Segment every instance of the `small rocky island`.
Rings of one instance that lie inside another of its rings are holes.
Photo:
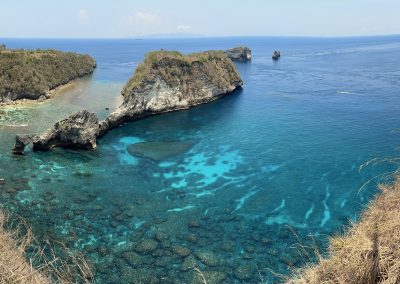
[[[275,50],[272,56],[272,59],[275,61],[279,60],[281,56],[281,52],[276,50]]]
[[[252,57],[250,48],[246,47],[234,47],[236,48],[229,49],[225,51],[225,52],[229,58],[233,61],[244,62],[251,61],[251,59]]]
[[[197,105],[213,101],[225,95],[229,95],[242,86],[243,82],[235,65],[223,51],[212,51],[183,55],[177,51],[162,51],[148,53],[145,59],[137,68],[133,76],[124,87],[122,93],[124,100],[121,106],[103,121],[97,124],[97,116],[86,111],[81,111],[60,122],[40,136],[17,136],[14,150],[14,154],[22,154],[26,144],[33,143],[33,150],[48,150],[54,147],[70,147],[88,149],[94,149],[96,145],[96,138],[101,137],[111,129],[119,126],[125,122],[143,118],[149,116],[177,110],[187,109]]]
[[[92,73],[96,66],[96,62],[91,56],[53,50],[27,50],[17,49],[19,50],[7,49],[4,45],[0,45],[0,103],[8,103],[16,100],[25,99],[35,100],[48,98],[52,90],[73,80]]]

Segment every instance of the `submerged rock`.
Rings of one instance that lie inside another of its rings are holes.
[[[158,242],[152,239],[145,239],[138,243],[135,247],[135,251],[141,253],[147,254],[151,253],[156,250],[158,246]]]
[[[144,62],[138,66],[134,75],[125,86],[122,92],[124,97],[124,101],[120,107],[114,112],[109,115],[101,124],[100,129],[100,135],[104,134],[110,129],[118,126],[127,121],[138,119],[148,116],[176,110],[187,109],[197,105],[210,102],[229,94],[241,87],[243,83],[238,72],[236,67],[224,52],[212,51],[185,55],[172,51],[158,51],[149,53],[146,57]]]
[[[233,61],[237,61],[244,62],[251,61],[251,52],[250,48],[246,47],[234,47],[236,48],[229,49],[225,51],[226,55]]]
[[[97,145],[96,141],[99,131],[99,125],[97,115],[86,110],[82,110],[61,121],[57,122],[53,127],[49,129],[43,134],[39,136],[35,136],[33,140],[33,150],[49,150],[55,147],[66,147],[86,149],[95,149]]]
[[[272,54],[272,59],[276,61],[280,59],[281,55],[280,51],[274,51],[273,56]]]
[[[197,251],[195,254],[198,259],[203,263],[208,266],[217,266],[219,263],[219,258],[211,251],[207,251],[201,250],[203,251]]]
[[[144,142],[133,144],[128,147],[128,151],[131,155],[139,157],[148,158],[155,161],[160,161],[186,152],[192,147],[193,143],[191,142],[183,142],[177,141],[175,142]]]

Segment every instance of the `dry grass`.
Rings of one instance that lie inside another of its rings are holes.
[[[387,284],[391,284],[400,283],[400,178],[392,185],[380,185],[381,192],[368,206],[357,223],[352,224],[345,235],[332,238],[330,242],[329,251],[329,257],[324,259],[320,255],[317,265],[307,267],[297,272],[295,278],[286,282],[293,284],[313,283],[362,284],[378,283]]]
[[[49,245],[34,252],[29,254],[32,256],[27,260],[26,252],[35,241],[30,229],[24,221],[20,220],[15,224],[11,225],[4,213],[0,212],[0,284],[43,284],[58,283],[62,284],[79,283],[92,283],[94,277],[88,265],[81,256],[76,256],[68,251],[64,251],[64,255],[68,255],[67,259],[62,260],[55,255],[54,251]]]

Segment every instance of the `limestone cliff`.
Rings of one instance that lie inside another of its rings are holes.
[[[22,99],[44,99],[48,97],[50,91],[75,79],[86,75],[92,73],[96,65],[95,60],[88,55],[84,55],[68,52],[64,52],[52,50],[12,50],[3,48],[5,49],[0,48],[0,102],[7,102]]]
[[[233,61],[245,62],[250,61],[252,57],[250,48],[246,47],[234,47],[236,48],[229,49],[225,51],[226,55]]]
[[[199,104],[210,102],[220,97],[231,93],[242,86],[242,81],[236,67],[224,52],[212,51],[187,55],[183,55],[177,52],[159,51],[148,53],[143,63],[139,65],[134,75],[125,86],[122,92],[124,97],[124,101],[120,107],[114,112],[108,116],[106,120],[101,123],[101,134],[104,134],[107,130],[127,121],[155,114],[182,109],[187,109]]]
[[[222,96],[230,94],[243,85],[242,81],[234,63],[229,59],[225,53],[216,51],[184,55],[177,52],[157,51],[148,54],[143,63],[138,66],[135,73],[125,86],[122,92],[124,100],[120,107],[99,124],[96,115],[86,111],[82,111],[72,115],[68,118],[55,124],[55,126],[40,136],[31,135],[17,136],[13,152],[21,155],[26,145],[33,143],[33,150],[48,150],[54,147],[71,147],[87,149],[94,149],[96,145],[96,138],[103,135],[112,128],[118,126],[124,122],[166,112],[189,108],[204,103],[210,102]]]

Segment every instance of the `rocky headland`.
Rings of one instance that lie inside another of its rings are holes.
[[[96,62],[91,56],[53,50],[20,50],[6,49],[3,44],[0,50],[0,103],[4,104],[23,99],[38,100],[46,99],[51,95],[51,91],[76,79],[92,73],[96,66]]]
[[[138,66],[135,73],[122,90],[122,94],[124,98],[122,105],[114,112],[109,115],[101,124],[100,135],[103,135],[109,129],[117,126],[124,122],[166,112],[185,109],[201,104],[213,101],[223,96],[231,93],[243,85],[242,81],[236,67],[223,52],[213,51],[183,55],[181,53],[172,51],[158,51],[147,54],[143,63]]]
[[[96,115],[85,111],[81,111],[60,122],[40,136],[17,136],[14,150],[14,154],[22,154],[26,144],[33,143],[33,150],[48,150],[54,147],[72,147],[86,149],[96,149],[96,138],[101,137],[111,129],[129,121],[140,119],[149,116],[179,110],[188,109],[197,105],[213,101],[223,96],[231,94],[242,86],[243,82],[235,65],[223,51],[212,51],[184,55],[175,51],[160,51],[150,52],[137,68],[134,74],[122,90],[124,100],[119,108],[98,124]]]
[[[251,59],[252,57],[250,48],[246,47],[234,47],[236,48],[229,49],[225,51],[226,55],[233,61],[244,62],[251,61]]]

